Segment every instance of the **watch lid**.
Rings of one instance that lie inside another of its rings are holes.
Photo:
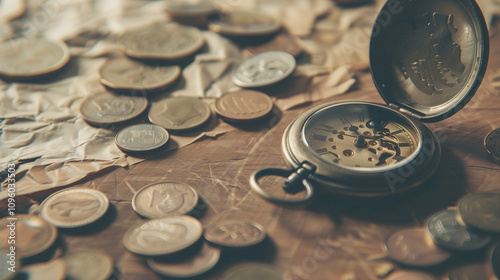
[[[486,70],[489,53],[489,39],[488,30],[482,13],[475,0],[389,0],[380,11],[373,28],[370,46],[370,62],[373,80],[382,98],[390,105],[410,113],[425,122],[435,122],[448,118],[465,106],[475,93],[479,86]]]

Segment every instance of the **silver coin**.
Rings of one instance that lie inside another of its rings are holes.
[[[286,52],[276,51],[269,51],[267,52],[263,52],[241,62],[235,69],[232,74],[233,83],[241,87],[248,88],[261,87],[271,85],[283,80],[292,74],[296,66],[296,62],[294,57]]]
[[[491,238],[466,227],[459,223],[457,219],[458,212],[454,209],[448,209],[437,213],[430,217],[427,222],[427,230],[437,245],[448,249],[457,250],[475,250],[483,247],[490,243]]]
[[[126,152],[147,152],[156,150],[164,146],[168,142],[169,138],[169,133],[163,128],[155,125],[149,124],[138,124],[136,125],[129,126],[123,129],[118,132],[115,138],[115,142],[118,148]]]
[[[137,58],[146,59],[180,59],[190,55],[202,48],[205,42],[203,35],[197,28],[186,26],[175,23],[160,23],[136,30],[131,30],[124,33],[119,37],[119,43],[122,50],[126,55]]]
[[[186,184],[175,182],[162,182],[147,186],[136,192],[132,200],[133,209],[142,216],[149,218],[157,218],[165,216],[179,215],[183,215],[188,213],[194,209],[198,202],[198,194],[193,188]]]
[[[139,255],[154,256],[173,254],[189,247],[196,243],[200,238],[202,234],[202,224],[196,219],[189,216],[173,216],[171,217],[166,217],[150,220],[140,222],[131,227],[125,234],[123,238],[124,246],[130,251]]]

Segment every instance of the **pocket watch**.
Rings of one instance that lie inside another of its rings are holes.
[[[373,80],[386,105],[363,101],[347,101],[322,104],[299,115],[285,130],[282,139],[282,152],[289,169],[271,168],[260,169],[251,176],[250,184],[257,193],[270,201],[287,205],[300,204],[310,199],[315,189],[331,193],[362,197],[379,197],[401,193],[415,188],[431,177],[439,166],[441,151],[439,138],[422,123],[435,122],[448,118],[465,106],[478,89],[486,69],[489,52],[489,42],[488,31],[481,11],[474,0],[389,0],[382,9],[375,22],[370,43],[370,62]],[[282,187],[286,193],[295,193],[305,189],[305,196],[298,199],[283,199],[266,192],[260,185],[258,180],[265,176],[279,176],[287,178]]]

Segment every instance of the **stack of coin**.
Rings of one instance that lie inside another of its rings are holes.
[[[42,203],[40,207],[40,216],[45,220],[59,228],[75,228],[89,225],[100,219],[107,212],[109,205],[109,200],[105,194],[99,191],[93,189],[79,188],[63,190],[54,193],[46,198]]]
[[[83,101],[80,107],[80,114],[85,121],[90,124],[96,126],[101,126],[122,123],[130,120],[138,116],[145,111],[148,105],[148,100],[143,97],[138,97],[119,95],[107,91],[90,96]]]
[[[33,79],[53,73],[60,69],[68,63],[70,56],[68,47],[62,42],[49,40],[42,38],[33,38],[29,39],[23,38],[5,41],[0,44],[0,77],[8,79]]]
[[[217,14],[210,18],[209,29],[214,32],[229,36],[260,36],[273,34],[277,32],[281,29],[281,23],[270,17],[262,14],[249,12],[238,12],[234,12],[222,14]]]
[[[215,111],[220,117],[227,121],[234,122],[253,121],[261,119],[270,113],[273,107],[273,102],[270,97],[263,93],[257,91],[245,90],[240,90],[242,91],[230,92],[225,94],[215,101]]]
[[[119,37],[119,43],[120,47],[125,54],[132,57],[142,59],[178,60],[189,56],[195,53],[203,47],[205,43],[202,33],[195,27],[184,26],[176,23],[162,23],[145,27],[140,29],[127,31]]]
[[[488,134],[485,138],[484,143],[486,149],[492,160],[497,163],[500,164],[500,128],[494,130]]]
[[[115,143],[119,149],[127,153],[135,154],[144,153],[144,154],[156,151],[166,145],[169,139],[169,133],[163,128],[155,125],[147,124],[138,124],[130,126],[124,128],[118,132],[115,138]]]
[[[148,92],[161,90],[165,89],[174,83],[179,78],[181,71],[180,66],[166,66],[147,64],[123,57],[109,59],[101,66],[98,73],[100,82],[109,88],[120,91],[143,91]]]
[[[296,65],[296,62],[294,57],[288,53],[279,51],[268,51],[256,55],[241,62],[234,70],[232,74],[233,82],[237,85],[244,88],[253,88],[269,86],[279,82],[290,76],[295,69]]]
[[[188,97],[173,97],[164,99],[152,104],[148,115],[149,119],[152,123],[160,126],[168,130],[176,131],[189,130],[200,126],[206,123],[210,119],[211,113],[210,107],[200,99]]]

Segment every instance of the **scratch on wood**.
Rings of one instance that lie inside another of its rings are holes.
[[[131,191],[134,195],[136,192],[131,185],[130,185],[128,181],[124,181],[124,182]]]

